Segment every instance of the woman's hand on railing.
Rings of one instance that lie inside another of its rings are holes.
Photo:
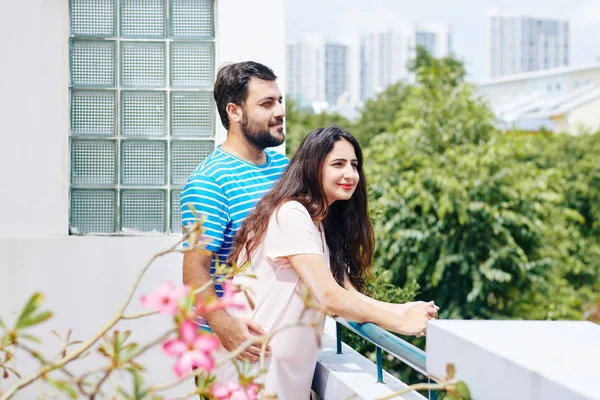
[[[427,302],[421,301],[416,301],[414,302],[410,302],[398,304],[390,304],[390,310],[399,315],[404,316],[411,308],[418,307],[424,307],[427,311],[431,319],[437,319],[438,315],[439,307],[435,305],[434,301]]]
[[[407,303],[410,304],[412,309],[412,307],[421,307],[426,309],[431,319],[436,319],[438,318],[438,314],[439,308],[433,301],[426,302],[422,301],[417,301],[415,302]]]
[[[407,335],[413,335],[419,337],[426,335],[426,329],[427,321],[437,317],[437,309],[433,302],[426,303],[422,302],[407,309],[398,321],[396,332]]]

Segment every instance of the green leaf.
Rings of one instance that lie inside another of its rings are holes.
[[[15,330],[22,329],[25,322],[43,303],[45,299],[43,294],[36,292],[29,298],[17,320],[15,326]]]
[[[29,299],[22,311],[15,324],[15,330],[19,330],[24,329],[43,322],[47,320],[53,316],[53,313],[49,311],[40,312],[36,314],[39,308],[43,303],[45,299],[42,293],[36,292]]]
[[[47,364],[47,362],[41,354],[37,351],[32,351],[31,354],[31,356],[35,358],[41,365]]]
[[[131,398],[130,394],[126,392],[123,388],[119,387],[117,387],[116,391],[125,399],[131,399]]]
[[[66,394],[72,399],[77,399],[77,393],[74,389],[69,382],[61,380],[54,380],[47,378],[46,377],[46,382],[53,386],[54,387],[61,392]]]
[[[35,343],[40,344],[42,343],[41,339],[39,337],[29,334],[24,334],[22,333],[18,335],[18,337],[23,339],[28,340]]]
[[[460,381],[456,383],[455,388],[456,392],[460,398],[462,400],[471,400],[471,395],[469,390],[465,382],[464,381]]]
[[[49,311],[44,311],[37,314],[30,315],[29,318],[25,319],[21,321],[21,327],[18,329],[22,329],[30,327],[41,323],[53,317],[53,312]]]
[[[143,389],[143,378],[141,374],[136,370],[130,370],[133,376],[134,392],[134,394],[136,399],[142,399],[148,394],[148,390]]]
[[[191,292],[189,293],[180,300],[180,304],[184,310],[191,310],[195,303],[196,297],[192,290]]]
[[[135,354],[139,347],[140,346],[136,343],[131,343],[121,348],[121,360],[122,362],[126,362]]]
[[[0,328],[1,328],[6,331],[7,330],[8,330],[1,317],[0,318]]]
[[[7,334],[8,335],[1,336],[0,339],[0,347],[7,347],[12,345],[13,343],[11,337]]]
[[[126,331],[125,330],[121,336],[120,342],[121,346],[124,342],[128,341],[127,340],[131,335],[131,331],[129,330]]]
[[[119,356],[120,347],[119,340],[120,333],[119,330],[115,330],[114,332],[113,330],[112,345],[112,354],[117,357]]]

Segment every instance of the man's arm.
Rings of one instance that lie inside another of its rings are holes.
[[[223,310],[219,310],[203,316],[226,350],[231,351],[239,346],[254,334],[264,334],[260,325],[249,319],[242,319],[231,317]],[[183,267],[183,283],[194,288],[199,288],[206,284],[211,278],[210,273],[210,269],[213,253],[209,253],[204,251],[190,251],[184,252]],[[245,358],[252,362],[259,361],[261,343],[254,343],[241,353],[239,359]],[[211,297],[215,298],[217,295],[213,284],[197,295],[197,300],[204,300]]]

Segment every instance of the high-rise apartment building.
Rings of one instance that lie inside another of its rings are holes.
[[[352,40],[332,41],[316,35],[307,35],[301,40],[286,43],[286,83],[287,95],[294,99],[300,107],[311,107],[316,111],[331,106],[343,106],[352,109],[362,101],[372,97],[390,85],[402,80],[409,80],[408,63],[415,55],[417,46],[421,46],[428,50],[434,57],[444,57],[452,52],[452,37],[449,25],[427,25],[423,26],[399,25],[394,28],[379,32],[374,32],[357,36]]]
[[[347,97],[348,87],[348,50],[346,44],[329,41],[313,35],[298,41],[286,43],[286,82],[287,94],[293,98],[301,107],[309,107],[318,104],[337,104],[341,98]]]
[[[410,77],[407,67],[409,61],[414,57],[417,45],[423,47],[436,57],[443,57],[449,55],[452,51],[452,37],[450,27],[446,25],[428,25],[424,26],[403,26],[379,32],[374,32],[361,35],[360,40],[359,63],[360,63],[359,92],[360,102],[374,96],[388,86],[402,80],[406,80]]]
[[[490,76],[495,77],[533,71],[549,69],[569,65],[569,23],[565,21],[539,18],[506,12],[494,9],[489,11],[490,35]]]

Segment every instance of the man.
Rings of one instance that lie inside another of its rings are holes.
[[[205,234],[212,242],[205,247],[212,253],[184,252],[183,269],[183,283],[197,288],[205,284],[214,272],[215,259],[224,262],[232,248],[233,238],[246,216],[254,207],[261,197],[270,190],[289,162],[286,157],[268,148],[282,144],[285,138],[283,123],[285,111],[282,105],[282,97],[272,70],[261,64],[253,62],[242,62],[225,66],[218,72],[214,88],[214,96],[221,121],[227,132],[227,139],[195,169],[181,195],[182,225],[194,222],[194,216],[190,209],[191,204],[198,213],[207,216],[204,224]],[[221,310],[205,316],[207,323],[220,340],[226,350],[231,351],[255,334],[264,334],[263,330],[256,322],[234,318]],[[258,361],[260,353],[260,343],[255,343],[244,351],[240,356],[254,362]],[[222,295],[220,284],[200,294],[200,297]]]

